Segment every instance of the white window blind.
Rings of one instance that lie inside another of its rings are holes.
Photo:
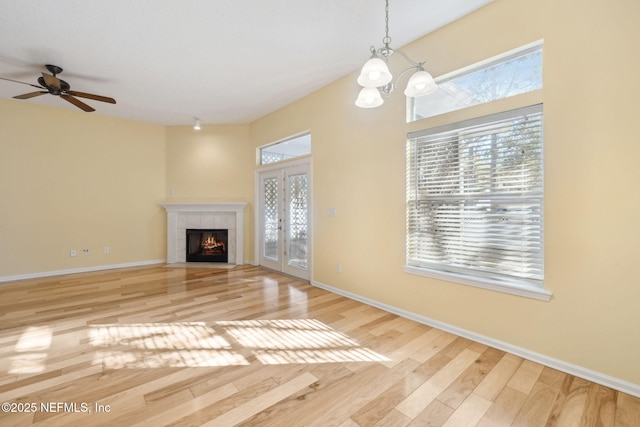
[[[542,287],[543,273],[543,120],[542,105],[536,105],[409,134],[407,145],[407,266],[460,274],[517,284],[524,283]]]

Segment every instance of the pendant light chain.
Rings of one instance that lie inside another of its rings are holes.
[[[386,48],[390,49],[391,38],[389,36],[389,4],[388,0],[386,0],[385,5],[385,36],[382,41]]]

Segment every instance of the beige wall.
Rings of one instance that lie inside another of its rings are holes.
[[[404,124],[404,98],[399,89],[381,109],[361,110],[353,105],[358,89],[353,74],[250,125],[252,142],[256,146],[311,128],[313,144],[314,182],[314,280],[328,285],[634,383],[640,384],[640,342],[638,338],[640,287],[638,263],[640,227],[638,223],[640,169],[636,165],[640,152],[635,123],[640,95],[640,64],[637,52],[640,18],[640,3],[634,0],[616,1],[495,0],[492,4],[406,47],[412,57],[428,60],[427,67],[436,76],[540,39],[544,39],[544,90],[533,94],[409,124]],[[404,274],[404,191],[405,139],[407,132],[527,103],[545,101],[545,287],[554,293],[550,303]],[[337,217],[326,215],[329,208],[337,209]],[[336,273],[336,264],[341,263],[342,273]]]
[[[245,211],[244,248],[244,260],[253,261],[253,171],[255,167],[255,150],[249,145],[249,125],[203,125],[199,132],[188,126],[167,127],[166,162],[167,201],[191,201],[249,202]]]
[[[165,259],[165,211],[157,204],[163,200],[165,191],[165,127],[109,118],[98,115],[40,106],[24,101],[0,100],[0,277],[14,276]],[[70,249],[76,249],[77,257],[70,257]],[[102,253],[105,246],[110,246],[110,254]],[[87,257],[81,251],[86,248],[91,250]]]

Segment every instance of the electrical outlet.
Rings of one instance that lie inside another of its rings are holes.
[[[341,265],[342,264],[338,263],[336,265],[336,271],[337,273],[341,273],[342,269]]]
[[[77,254],[75,249],[71,249],[70,251],[70,255],[71,257],[75,257]]]
[[[83,252],[85,256],[91,255],[90,254],[90,250],[88,249],[83,249]]]
[[[104,254],[109,254],[110,252],[110,248],[107,246],[105,246],[103,250]]]

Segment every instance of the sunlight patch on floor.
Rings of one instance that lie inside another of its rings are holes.
[[[125,351],[113,350],[97,351],[95,355],[93,363],[97,365],[101,365],[106,369],[139,368],[154,368],[169,367],[173,368],[196,367],[207,367],[249,365],[249,363],[243,356],[236,352],[225,350],[216,350],[184,349],[173,351]]]
[[[148,350],[175,349],[230,349],[232,345],[220,335],[215,333],[214,329],[201,322],[191,322],[187,323],[156,323],[96,325],[90,325],[89,334],[90,343],[94,346],[113,346],[124,345],[131,348]]]
[[[359,345],[357,341],[315,319],[283,319],[279,320],[255,320],[221,321],[208,325],[202,322],[118,324],[90,325],[89,334],[90,345],[98,348],[95,354],[94,363],[103,365],[105,369],[170,367],[201,367],[246,365],[250,363],[247,357],[253,357],[264,364],[369,362],[388,361],[386,357]]]
[[[52,330],[47,326],[30,326],[21,334],[14,348],[16,354],[11,357],[11,362],[7,373],[14,374],[33,374],[43,372],[45,368],[45,364],[47,357],[47,350],[51,347],[52,339]]]
[[[96,352],[93,363],[103,365],[105,369],[171,367],[202,367],[244,365],[250,364],[242,355],[232,349],[231,344],[211,327],[202,322],[178,322],[176,323],[153,323],[90,325],[89,334],[90,345],[104,349]]]

